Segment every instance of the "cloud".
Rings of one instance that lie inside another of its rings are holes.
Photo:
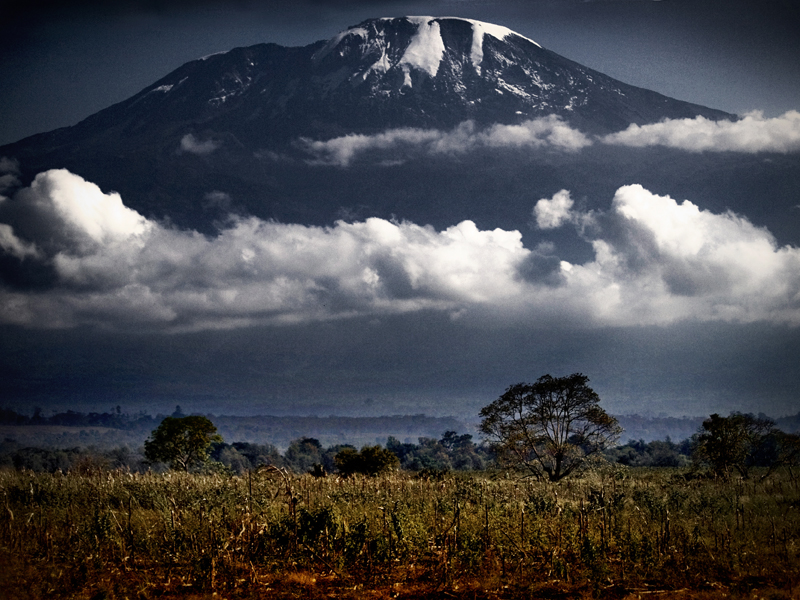
[[[285,323],[367,314],[398,313],[429,308],[446,309],[467,304],[492,303],[514,292],[515,265],[526,255],[519,232],[480,231],[468,220],[438,233],[430,227],[372,219],[357,223],[340,222],[327,228],[266,222],[255,218],[232,218],[232,224],[212,238],[159,225],[122,206],[118,194],[103,194],[96,186],[66,171],[60,170],[39,174],[32,186],[19,192],[13,201],[37,211],[38,227],[26,229],[33,239],[16,236],[6,223],[3,248],[19,258],[27,250],[43,253],[55,269],[59,281],[47,294],[32,295],[6,288],[0,303],[0,321],[36,325],[66,326],[89,322],[117,326],[135,322],[166,325],[176,328],[234,327],[256,322]]]
[[[535,206],[533,212],[536,219],[537,226],[541,229],[550,229],[557,228],[572,218],[572,214],[571,210],[574,203],[570,196],[570,192],[566,189],[562,189],[554,195],[552,199],[540,199]]]
[[[304,150],[315,157],[309,160],[309,164],[330,165],[346,167],[360,154],[372,151],[387,151],[395,149],[415,150],[430,154],[461,154],[481,148],[549,148],[562,151],[575,151],[591,144],[591,140],[578,130],[573,129],[558,116],[552,115],[527,121],[516,125],[496,124],[480,130],[473,121],[467,121],[448,132],[433,129],[403,128],[393,129],[374,135],[353,134],[318,142],[304,137],[299,141]]]
[[[0,173],[4,174],[8,173],[16,175],[19,175],[19,162],[15,159],[2,156],[0,159]]]
[[[800,250],[791,246],[779,247],[769,232],[732,213],[716,214],[702,210],[688,200],[679,204],[668,196],[657,196],[637,184],[617,189],[610,212],[599,220],[600,232],[592,241],[596,259],[584,265],[571,265],[565,268],[568,287],[594,298],[593,318],[609,323],[626,324],[663,324],[683,321],[770,322],[800,325]]]
[[[99,244],[110,244],[141,236],[153,225],[134,210],[125,207],[119,193],[104,194],[97,185],[86,181],[64,169],[38,174],[30,187],[19,192],[22,201],[31,205],[46,218],[57,221],[67,231],[73,242],[82,248]]]
[[[632,124],[626,130],[602,137],[602,143],[635,147],[663,146],[695,152],[714,151],[725,151],[749,153],[766,152],[790,153],[800,150],[800,112],[790,110],[778,118],[765,118],[761,112],[753,112],[736,121],[713,121],[700,116],[692,119],[668,120],[658,123],[640,126]]]
[[[0,202],[6,199],[5,194],[12,190],[20,185],[18,177],[20,173],[18,161],[2,156],[0,159]]]
[[[24,259],[28,257],[35,257],[39,256],[39,252],[33,244],[26,243],[15,235],[12,227],[4,223],[0,223],[0,249],[13,256],[19,259]]]
[[[212,140],[199,141],[192,133],[184,135],[180,143],[180,151],[198,155],[205,155],[211,153],[220,147],[220,142]]]
[[[583,327],[665,324],[683,321],[720,321],[800,324],[800,249],[777,246],[770,233],[735,215],[711,213],[633,185],[618,189],[607,212],[589,215],[575,210],[566,189],[538,202],[535,211],[540,227],[555,227],[571,222],[594,248],[594,259],[575,265],[559,259],[555,247],[544,243],[529,251],[518,231],[480,230],[469,220],[439,231],[427,226],[375,218],[318,228],[235,216],[214,236],[173,229],[147,219],[123,205],[118,194],[101,192],[95,185],[62,169],[43,173],[0,208],[0,250],[15,261],[49,265],[55,274],[47,289],[33,292],[15,288],[8,278],[0,287],[0,322],[39,327],[66,327],[87,324],[113,328],[140,327],[171,331],[237,328],[259,323],[278,324],[396,314],[425,310],[444,311],[456,318],[500,319],[531,323],[568,323]],[[581,226],[591,216],[594,227]]]
[[[373,135],[351,134],[324,141],[316,141],[301,137],[300,143],[308,153],[312,154],[315,158],[308,160],[309,164],[323,165],[348,166],[358,154],[374,150],[387,150],[398,147],[419,147],[428,146],[447,134],[436,130],[426,130],[411,128],[400,128]]]
[[[800,112],[790,111],[779,117],[766,119],[761,112],[753,112],[736,121],[714,121],[699,116],[692,119],[665,120],[659,123],[640,126],[633,124],[623,131],[599,137],[591,137],[572,127],[555,114],[526,121],[516,125],[495,124],[481,129],[472,121],[466,121],[449,132],[432,129],[399,128],[372,135],[352,134],[323,141],[301,138],[298,143],[303,150],[312,156],[307,162],[313,165],[325,165],[346,167],[361,156],[369,153],[397,151],[430,155],[458,155],[484,148],[546,149],[573,152],[597,143],[633,147],[664,146],[694,152],[735,152],[746,153],[773,152],[788,153],[800,150]]]

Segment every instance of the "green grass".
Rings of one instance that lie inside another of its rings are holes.
[[[607,467],[604,471],[552,485],[496,474],[467,474],[426,481],[405,473],[376,478],[320,479],[264,471],[245,476],[100,472],[91,475],[0,472],[0,598],[147,598],[151,597],[300,598],[448,598],[565,597],[800,598],[800,494],[797,481],[786,471],[762,481],[687,480],[677,469],[627,470]]]

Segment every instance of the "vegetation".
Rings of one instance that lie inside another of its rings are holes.
[[[691,439],[686,439],[678,443],[673,442],[668,438],[664,440],[657,440],[647,443],[642,440],[630,440],[627,444],[607,449],[604,454],[607,460],[631,467],[684,467],[690,465],[692,461],[692,455],[695,449],[695,442]]]
[[[588,385],[588,378],[579,372],[566,377],[554,378],[549,375],[542,376],[533,384],[522,383],[510,386],[502,396],[481,410],[481,431],[492,441],[494,450],[507,465],[522,469],[539,479],[546,476],[549,481],[556,482],[568,476],[584,465],[587,458],[598,453],[616,441],[622,431],[615,419],[599,407],[600,398]]]
[[[281,416],[269,415],[247,416],[215,415],[207,414],[224,438],[242,443],[262,444],[266,439],[284,452],[291,442],[303,436],[318,439],[325,447],[346,442],[359,446],[385,442],[388,436],[398,436],[405,442],[415,441],[420,437],[436,438],[445,430],[465,430],[466,424],[453,417],[435,417],[422,414],[410,415],[390,415],[378,417],[314,416]],[[179,409],[168,415],[128,414],[120,407],[105,413],[81,413],[72,410],[50,413],[35,408],[33,416],[0,407],[0,438],[10,437],[24,444],[63,448],[93,446],[105,450],[124,445],[132,449],[139,448],[165,416],[185,416]],[[680,437],[670,428],[661,435],[658,428],[651,428],[656,437],[669,435]],[[700,425],[699,421],[689,430],[694,431]],[[637,431],[635,423],[630,430]]]
[[[167,463],[173,469],[187,471],[194,467],[198,467],[207,463],[209,459],[209,450],[213,442],[221,442],[222,438],[216,433],[217,429],[208,418],[201,416],[185,416],[181,417],[166,417],[152,433],[150,437],[144,444],[145,457],[152,463]]]
[[[516,598],[636,598],[643,594],[677,598],[790,598],[800,583],[800,511],[800,482],[783,468],[765,480],[686,479],[687,470],[665,469],[653,470],[610,467],[555,483],[487,474],[453,474],[434,480],[400,472],[376,477],[321,478],[290,474],[273,467],[238,476],[179,472],[137,474],[111,471],[63,475],[0,470],[0,563],[0,598],[224,597],[229,598]]]
[[[631,441],[622,446],[606,447],[617,431],[616,423],[597,406],[598,399],[581,374],[559,380],[543,377],[533,385],[514,386],[481,414],[494,431],[522,432],[535,442],[522,477],[498,469],[489,447],[475,444],[471,435],[448,430],[438,439],[421,437],[416,445],[389,437],[386,446],[324,446],[315,437],[293,439],[283,455],[271,444],[224,443],[209,419],[175,414],[162,420],[142,451],[24,448],[6,439],[0,446],[0,597],[101,599],[160,597],[219,598],[591,598],[795,598],[800,580],[800,485],[794,469],[800,460],[800,437],[776,430],[770,421],[750,415],[710,416],[692,440]],[[169,463],[171,472],[151,472],[145,459]],[[514,400],[516,413],[502,412]],[[512,424],[497,425],[510,413]]]
[[[107,413],[83,413],[71,410],[53,414],[49,417],[44,415],[40,407],[35,407],[32,416],[21,414],[7,408],[0,408],[0,424],[9,425],[49,425],[93,427],[107,427],[119,429],[137,429],[143,427],[151,428],[157,423],[155,418],[142,413],[133,416],[123,413],[121,407],[117,406],[114,411]]]
[[[772,419],[736,412],[725,418],[713,413],[704,423],[697,437],[694,458],[697,464],[709,466],[716,475],[729,478],[735,470],[744,480],[749,478],[752,466],[774,467],[795,462],[798,455],[797,436],[787,435],[775,428]],[[768,469],[763,476],[769,475]]]
[[[422,414],[374,417],[312,416],[233,416],[207,414],[224,438],[238,443],[263,444],[268,441],[283,452],[291,442],[303,435],[317,439],[326,447],[346,442],[358,446],[380,443],[386,447],[388,438],[393,438],[398,444],[415,443],[422,437],[435,440],[445,431],[466,431],[473,434],[470,423],[451,417],[433,417]],[[121,406],[105,413],[82,413],[71,410],[46,414],[40,409],[34,409],[34,416],[0,406],[0,444],[5,437],[24,445],[54,448],[93,447],[104,452],[124,446],[136,452],[165,415],[149,415],[143,412],[128,415]],[[690,438],[702,425],[703,417],[646,416],[628,414],[615,416],[628,439],[651,441],[670,439],[678,441]],[[775,419],[775,426],[786,432],[800,432],[800,413]],[[176,411],[171,416],[184,416]]]
[[[396,455],[389,450],[377,446],[364,446],[359,452],[350,447],[341,449],[335,456],[335,461],[338,472],[345,477],[357,474],[375,476],[390,472],[398,467],[399,461]]]
[[[259,467],[269,465],[287,469],[295,473],[316,472],[335,473],[337,469],[335,458],[344,449],[357,450],[351,445],[336,445],[325,448],[314,438],[303,437],[291,442],[283,455],[273,444],[236,443],[213,442],[209,448],[209,467],[234,474],[242,475]],[[51,473],[72,471],[85,472],[99,469],[121,469],[132,472],[145,472],[151,468],[141,449],[134,450],[124,447],[103,450],[93,447],[83,448],[75,447],[63,449],[30,447],[8,439],[0,443],[0,467]],[[481,470],[493,463],[493,458],[487,446],[473,444],[471,435],[446,431],[440,440],[422,437],[418,444],[402,443],[390,436],[385,449],[399,460],[399,469],[430,474],[441,474],[454,470],[458,471]]]

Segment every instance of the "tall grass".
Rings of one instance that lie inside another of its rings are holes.
[[[790,473],[779,473],[764,481],[687,480],[674,470],[607,470],[553,485],[499,475],[461,475],[428,480],[402,473],[378,478],[317,478],[264,470],[243,476],[104,472],[83,475],[0,472],[0,597],[129,598],[163,595],[205,597],[363,597],[368,589],[373,597],[635,597],[656,594],[684,597],[797,597],[800,580],[800,491]]]

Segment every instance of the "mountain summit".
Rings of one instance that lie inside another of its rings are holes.
[[[405,17],[369,20],[339,33],[312,55],[316,95],[354,108],[365,109],[370,117],[384,119],[396,126],[421,125],[452,126],[468,118],[481,123],[510,123],[554,113],[584,130],[597,133],[614,131],[635,123],[640,124],[668,118],[694,117],[700,114],[713,118],[729,117],[722,112],[670,99],[657,93],[630,86],[573,62],[541,47],[538,43],[501,26],[460,18]]]
[[[553,53],[533,41],[501,26],[460,18],[404,17],[367,20],[328,39],[301,48],[262,44],[216,54],[187,63],[130,98],[95,114],[74,126],[40,134],[0,148],[0,155],[19,159],[23,180],[30,181],[35,174],[51,168],[66,168],[107,189],[119,190],[127,203],[149,215],[168,216],[178,222],[202,228],[197,206],[210,191],[224,192],[254,215],[303,221],[305,209],[286,199],[301,194],[302,202],[309,203],[310,192],[298,192],[297,179],[305,186],[309,177],[300,173],[292,183],[285,182],[287,165],[267,158],[298,156],[298,140],[324,140],[352,134],[374,134],[401,127],[447,131],[466,121],[482,126],[520,123],[551,114],[587,134],[602,134],[664,119],[703,116],[713,119],[730,118],[727,113],[680,101],[626,84]],[[298,174],[305,155],[294,163]],[[292,206],[288,214],[277,207]]]

